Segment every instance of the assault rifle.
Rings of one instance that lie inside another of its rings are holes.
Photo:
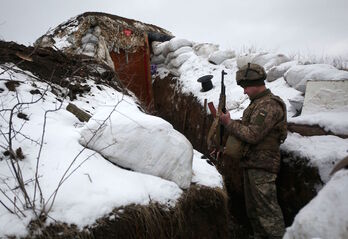
[[[215,141],[214,144],[214,149],[213,153],[216,156],[212,156],[217,160],[219,160],[223,152],[224,148],[223,142],[224,134],[224,127],[220,122],[219,118],[221,114],[221,112],[226,113],[226,96],[225,91],[224,76],[228,74],[223,70],[222,69],[221,76],[221,92],[220,92],[218,109],[217,112],[212,102],[209,102],[208,105],[210,111],[214,117],[215,118],[213,123],[208,134],[208,148],[211,147],[211,140]],[[215,140],[213,140],[214,134],[216,135]]]

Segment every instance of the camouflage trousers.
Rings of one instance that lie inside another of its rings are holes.
[[[254,234],[254,238],[281,238],[285,232],[284,222],[282,212],[277,200],[277,195],[275,182],[277,175],[260,169],[244,169],[244,191],[246,206],[248,217],[253,229]]]

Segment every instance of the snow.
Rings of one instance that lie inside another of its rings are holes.
[[[192,182],[201,185],[212,187],[223,188],[223,180],[222,176],[218,173],[215,167],[211,165],[204,159],[201,159],[203,155],[199,152],[195,150],[194,149],[194,153],[193,158],[194,156],[193,165],[193,175]]]
[[[99,107],[99,109],[81,131],[81,136],[80,143],[85,146],[98,152],[112,162],[123,167],[131,169],[135,171],[153,175],[175,182],[182,188],[189,188],[192,176],[192,165],[193,149],[191,143],[180,133],[173,128],[171,124],[160,118],[142,113],[133,102],[133,104],[120,100],[116,107],[113,106]],[[105,123],[105,119],[108,119]]]
[[[57,37],[53,38],[53,39],[55,43],[54,44],[57,49],[61,49],[60,50],[68,47],[71,46],[71,42],[70,44],[67,39],[68,39],[68,35],[63,36],[65,37],[59,38]]]
[[[301,92],[289,86],[286,82],[283,77],[282,77],[277,80],[272,82],[266,82],[266,87],[270,88],[272,92],[276,95],[280,96],[283,100],[287,107],[288,119],[288,120],[293,119],[295,119],[291,117],[296,114],[296,109],[292,106],[291,101],[292,100],[296,100],[302,99],[303,102],[303,97]]]
[[[318,168],[321,179],[324,183],[328,182],[330,178],[329,174],[336,163],[348,155],[348,139],[343,139],[339,137],[330,135],[305,137],[298,134],[289,132],[287,138],[283,144],[281,145],[281,149],[289,153],[293,156],[303,158],[308,160],[310,165]]]
[[[348,170],[342,170],[337,172],[318,194],[315,198],[306,205],[296,216],[293,225],[287,228],[284,239],[326,238],[344,239],[348,238],[348,203],[347,205],[348,197]]]
[[[86,226],[94,223],[96,219],[105,216],[115,208],[132,204],[146,205],[153,201],[168,207],[173,207],[181,196],[183,192],[179,185],[171,181],[155,176],[138,172],[127,170],[113,164],[97,152],[83,147],[79,142],[84,126],[74,115],[64,109],[70,101],[66,100],[61,103],[50,91],[50,87],[45,83],[37,81],[30,72],[21,72],[15,67],[11,70],[5,71],[4,65],[0,65],[1,80],[0,87],[1,109],[10,109],[18,102],[31,102],[38,99],[36,104],[24,105],[19,110],[28,115],[29,121],[18,118],[16,109],[13,119],[13,128],[20,131],[13,140],[13,149],[21,148],[25,157],[20,163],[24,180],[28,182],[26,187],[29,195],[33,200],[34,190],[34,182],[29,180],[34,179],[36,164],[36,158],[40,157],[38,174],[43,196],[48,208],[54,200],[52,196],[64,174],[64,182],[60,187],[49,215],[48,224],[56,220],[71,224],[75,224],[81,229]],[[113,89],[104,85],[96,86],[91,78],[85,81],[92,87],[90,92],[79,97],[73,103],[93,115],[103,108],[109,108],[116,105],[121,99],[124,104],[128,106],[123,112],[128,114],[128,119],[137,119],[140,114],[152,126],[161,123],[167,128],[172,127],[169,123],[151,116],[145,116],[136,106],[135,99],[129,96],[125,96]],[[200,158],[200,153],[195,151],[193,159],[191,147],[192,183],[212,187],[222,188],[222,178],[216,169]],[[24,210],[26,218],[20,218],[8,212],[5,207],[0,206],[0,238],[10,235],[23,236],[27,235],[27,225],[34,216],[32,211],[28,209]],[[0,188],[13,199],[16,195],[18,207],[22,207],[19,201],[24,199],[18,189],[9,191],[16,185],[8,165],[9,159],[1,154],[0,167]],[[8,132],[9,111],[1,111],[0,123],[2,132]],[[47,114],[45,131],[42,150],[39,156],[40,144],[42,136],[45,110],[57,110],[62,103],[61,109]],[[15,92],[9,91],[5,85],[6,80],[20,82]],[[158,145],[158,149],[172,146],[161,136],[162,142]],[[0,200],[14,208],[4,195],[0,193]],[[32,95],[29,91],[39,89],[44,96],[40,101],[41,95],[37,94]],[[0,146],[8,145],[3,133],[0,138]],[[39,199],[37,195],[35,204],[39,207]],[[61,87],[55,86],[56,90],[64,92]],[[181,137],[179,144],[188,140]],[[174,143],[180,140],[174,136]],[[7,64],[5,68],[14,66]]]
[[[348,121],[347,123],[348,116],[348,112],[318,112],[312,114],[300,116],[295,118],[290,118],[289,122],[308,125],[318,125],[325,129],[326,131],[330,131],[336,134],[340,135],[340,134],[344,135],[348,135]]]

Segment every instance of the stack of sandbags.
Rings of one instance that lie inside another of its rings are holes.
[[[250,54],[237,57],[237,65],[239,69],[248,63],[254,63],[260,65],[265,68],[266,71],[270,70],[273,67],[289,61],[291,60],[286,56],[282,54],[266,53],[252,53],[254,54]]]
[[[112,68],[114,69],[114,65],[112,60],[109,54],[109,51],[106,45],[105,39],[104,38],[101,34],[101,28],[98,26],[90,28],[89,28],[84,36],[82,36],[81,41],[81,45],[77,52],[78,54],[82,54],[97,58],[98,59],[104,62]]]
[[[291,61],[283,63],[277,66],[273,66],[267,73],[267,79],[265,79],[269,82],[272,82],[282,77],[283,77],[287,70],[288,70],[293,66],[301,64],[299,62],[295,60],[296,61]]]
[[[284,75],[286,82],[292,87],[304,93],[305,93],[307,81],[312,80],[322,80],[326,81],[335,80],[348,80],[348,72],[342,70],[338,70],[338,69],[330,65],[326,64],[312,64],[310,65],[296,65],[291,67]]]
[[[224,62],[225,60],[234,58],[236,56],[235,51],[231,50],[219,50],[214,52],[209,56],[208,61],[211,63],[218,65]]]
[[[191,57],[195,55],[195,54],[192,48],[193,44],[192,42],[185,39],[176,38],[172,38],[171,40],[166,42],[160,43],[154,43],[152,44],[154,55],[150,63],[157,64],[164,64],[169,71],[176,76],[180,76],[180,71],[179,69],[183,63]]]
[[[160,65],[164,63],[165,59],[165,58],[162,53],[164,46],[169,42],[160,42],[154,41],[153,43],[152,41],[152,45],[153,55],[151,57],[151,63],[156,65]]]

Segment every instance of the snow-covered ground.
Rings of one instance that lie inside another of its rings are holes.
[[[169,207],[174,206],[183,191],[176,183],[151,175],[124,169],[114,165],[97,152],[83,147],[79,142],[85,123],[81,123],[76,117],[65,109],[69,101],[65,100],[61,103],[57,96],[51,93],[50,88],[47,84],[36,80],[29,71],[25,74],[11,70],[4,72],[4,67],[0,65],[1,82],[0,80],[1,116],[0,120],[1,130],[0,145],[5,148],[8,144],[8,139],[10,110],[19,102],[27,103],[38,101],[34,104],[26,104],[16,107],[12,118],[14,133],[11,146],[15,150],[21,147],[24,157],[19,163],[29,196],[32,200],[34,196],[34,179],[37,161],[38,163],[38,176],[43,198],[47,208],[54,202],[47,223],[57,220],[68,223],[75,223],[79,228],[94,223],[96,219],[108,213],[115,207],[124,206],[135,203],[145,205],[151,201],[160,203]],[[23,210],[20,202],[23,198],[18,189],[14,189],[15,184],[9,162],[8,156],[2,155],[0,163],[0,188],[4,193],[0,193],[0,201],[19,213],[4,195],[9,196],[24,213],[27,217],[19,219],[16,215],[12,214],[4,207],[0,205],[0,238],[9,235],[25,236],[27,223],[35,216],[30,210]],[[92,89],[89,93],[78,97],[73,103],[93,114],[101,107],[111,108],[116,106],[115,111],[118,111],[117,104],[127,104],[133,109],[126,111],[126,117],[134,121],[141,113],[137,107],[134,99],[104,85],[96,86],[90,78],[87,82]],[[191,149],[191,154],[192,176],[192,183],[213,187],[223,188],[222,178],[215,168],[202,159],[200,153]],[[151,144],[152,149],[147,152],[168,150],[172,147],[167,137],[156,134],[160,143],[157,148]],[[9,91],[5,85],[6,81],[19,81],[16,91]],[[52,196],[62,178],[66,180],[59,189],[56,198]],[[144,148],[133,146],[133,153],[141,155]],[[146,118],[151,126],[155,126],[159,119],[153,118]],[[133,137],[138,137],[136,142],[141,143],[141,134],[132,132]],[[28,120],[16,117],[19,112],[26,114]],[[35,202],[38,208],[40,204],[38,190]],[[41,94],[33,94],[29,91],[39,89]],[[54,110],[45,115],[46,110]],[[143,155],[143,160],[147,159],[148,155]],[[127,128],[127,124],[123,122],[123,127]],[[106,144],[104,148],[113,147]],[[62,88],[54,86],[64,92]],[[171,127],[168,122],[163,123]],[[5,149],[1,148],[2,154]]]
[[[171,207],[184,191],[175,182],[151,175],[122,169],[108,161],[100,154],[81,145],[81,132],[85,129],[85,125],[77,120],[72,114],[65,110],[68,101],[63,101],[61,110],[50,112],[44,117],[45,110],[56,110],[62,103],[49,91],[44,90],[50,87],[44,83],[36,81],[29,75],[8,71],[1,75],[0,88],[1,106],[1,130],[0,145],[9,145],[6,139],[9,123],[10,111],[3,109],[11,109],[17,102],[32,102],[41,97],[29,91],[39,88],[44,97],[34,104],[26,104],[16,109],[13,119],[14,137],[12,141],[14,150],[21,148],[25,157],[20,163],[26,187],[31,198],[34,194],[34,184],[32,180],[35,174],[37,158],[39,158],[39,178],[43,196],[48,207],[53,200],[53,193],[67,168],[69,177],[60,188],[52,208],[48,222],[54,219],[75,224],[81,227],[92,223],[115,207],[136,203],[146,205],[152,200]],[[234,119],[239,119],[249,103],[249,99],[235,81],[235,75],[238,67],[249,61],[263,65],[274,77],[265,85],[282,98],[287,105],[288,121],[313,125],[317,124],[338,134],[348,134],[347,109],[343,107],[331,111],[319,112],[293,117],[297,112],[294,102],[303,103],[305,96],[305,82],[313,80],[347,80],[347,73],[325,65],[304,65],[281,54],[269,53],[256,53],[245,56],[235,56],[234,50],[219,50],[217,45],[196,43],[185,39],[174,38],[168,42],[153,44],[154,55],[151,59],[156,62],[159,76],[164,77],[170,73],[177,77],[179,86],[184,93],[192,93],[203,106],[204,99],[213,102],[217,107],[220,90],[221,70],[227,72],[225,79],[227,101],[226,106]],[[288,228],[285,238],[347,238],[347,211],[346,202],[348,191],[344,190],[348,177],[347,171],[339,172],[330,178],[329,174],[334,164],[344,157],[348,155],[348,139],[343,139],[336,136],[322,136],[304,137],[294,133],[289,135],[281,149],[307,160],[312,165],[318,167],[322,181],[327,183],[315,198],[296,217],[293,225]],[[91,91],[73,102],[77,106],[89,111],[93,116],[100,107],[113,107],[121,102],[129,104],[136,113],[132,114],[132,110],[127,111],[129,123],[140,114],[136,109],[134,99],[105,86],[100,90],[94,85],[92,80],[86,80],[91,87]],[[222,179],[215,169],[202,159],[200,153],[193,149],[191,182],[212,187],[222,187]],[[0,206],[0,237],[11,234],[25,235],[27,222],[34,216],[29,211],[25,211],[27,218],[21,220]],[[6,156],[2,156],[0,163],[1,189],[12,198],[16,197],[17,205],[21,205],[18,189],[13,190],[14,182]],[[201,85],[196,79],[208,74],[212,76],[213,89],[207,92],[201,92]],[[16,92],[8,91],[4,82],[15,80],[20,82]],[[67,36],[55,38],[58,48],[68,47]],[[114,127],[110,124],[106,134],[112,140],[103,147],[109,149],[115,141],[111,134]],[[18,111],[25,113],[29,119],[17,118]],[[8,200],[2,192],[0,200],[8,204]],[[44,138],[42,139],[44,122],[46,126]],[[158,125],[154,120],[149,126]],[[328,97],[336,97],[335,91]],[[107,155],[113,155],[112,149]],[[1,66],[0,73],[4,70]]]

